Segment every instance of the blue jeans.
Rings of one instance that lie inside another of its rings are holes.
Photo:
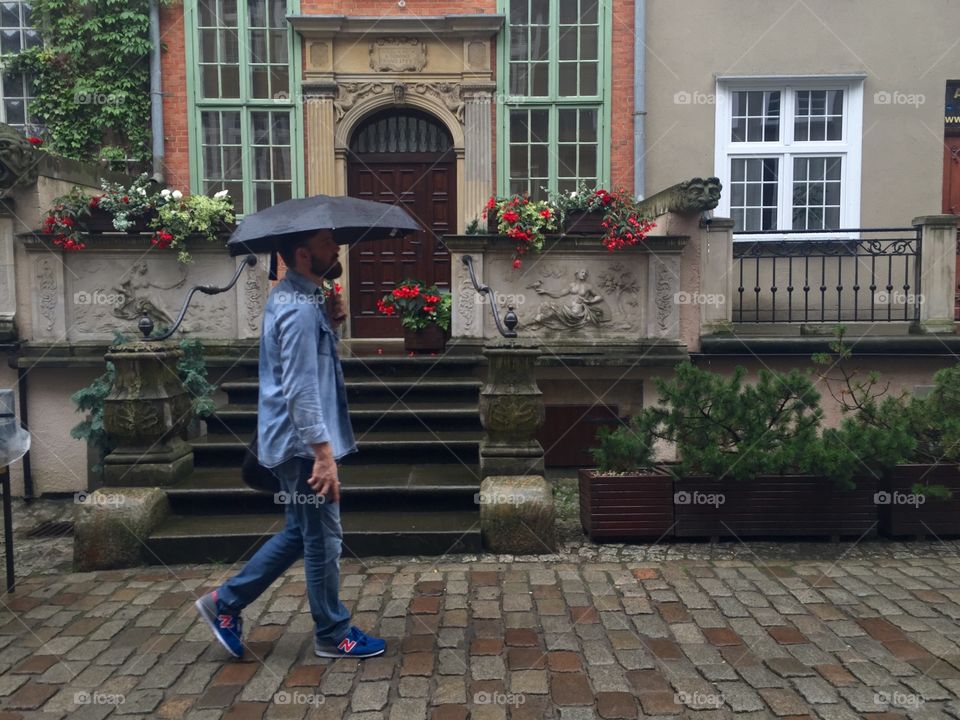
[[[312,472],[313,460],[295,456],[273,469],[286,493],[285,527],[262,546],[238,574],[226,581],[218,590],[218,598],[227,607],[238,612],[255,600],[300,557],[304,558],[308,601],[315,626],[316,639],[321,643],[339,642],[350,629],[350,614],[339,598],[339,565],[342,543],[342,532],[339,503],[325,503],[306,483]]]

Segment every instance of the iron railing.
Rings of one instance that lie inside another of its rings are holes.
[[[922,299],[920,281],[921,238],[919,227],[842,229],[830,231],[772,231],[734,234],[733,255],[736,287],[732,319],[734,323],[814,323],[837,322],[918,322]],[[771,239],[752,239],[758,235],[770,235]],[[750,239],[738,240],[737,235],[750,235]]]
[[[518,319],[513,306],[509,306],[502,323],[495,300],[496,295],[488,285],[479,282],[475,273],[472,256],[464,254],[462,261],[468,271],[470,281],[477,293],[487,295],[494,321],[499,332],[504,338],[517,338],[517,333],[515,329],[518,323]]]

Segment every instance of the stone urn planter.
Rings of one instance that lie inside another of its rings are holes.
[[[605,230],[601,225],[605,216],[605,211],[570,210],[566,213],[563,220],[563,232],[566,234],[581,234],[601,236],[605,234]]]
[[[904,464],[896,466],[891,474],[880,482],[881,491],[876,494],[876,501],[879,517],[879,528],[882,535],[889,537],[911,536],[915,537],[930,536],[939,537],[960,536],[960,469],[955,465]],[[950,499],[939,499],[925,496],[919,497],[912,492],[915,483],[946,486],[954,492]]]
[[[674,484],[674,508],[677,537],[697,537],[715,539],[722,537],[742,538],[776,537],[827,537],[833,539],[844,537],[874,537],[877,533],[877,507],[874,502],[877,483],[874,477],[855,477],[856,487],[852,490],[843,490],[827,477],[799,475],[763,476],[747,481],[720,480],[704,476],[679,477]]]
[[[447,332],[434,323],[430,323],[421,330],[404,329],[404,350],[408,352],[441,352],[445,349],[447,338]]]
[[[665,472],[653,472],[646,474],[614,474],[602,475],[594,470],[582,469],[578,471],[580,515],[581,525],[591,540],[655,541],[672,537],[674,527],[673,478]]]
[[[106,361],[113,363],[116,371],[113,384],[104,401],[103,424],[115,449],[104,458],[104,483],[110,486],[160,486],[173,484],[193,471],[193,455],[191,446],[181,437],[193,418],[191,400],[176,371],[177,363],[183,354],[179,348],[159,342],[137,341],[111,346],[105,356]]]

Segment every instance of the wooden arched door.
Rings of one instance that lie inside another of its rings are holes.
[[[349,269],[351,336],[355,338],[386,338],[403,336],[399,320],[377,314],[376,301],[405,279],[418,279],[448,292],[450,284],[450,257],[440,237],[456,231],[456,161],[450,134],[440,121],[426,113],[410,109],[391,108],[373,115],[361,123],[354,132],[348,154],[348,195],[380,202],[401,204],[425,229],[402,239],[360,243],[350,249]]]

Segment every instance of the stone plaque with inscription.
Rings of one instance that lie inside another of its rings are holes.
[[[426,46],[419,40],[415,38],[381,38],[372,43],[370,47],[370,67],[377,72],[417,72],[422,70],[426,64]]]

